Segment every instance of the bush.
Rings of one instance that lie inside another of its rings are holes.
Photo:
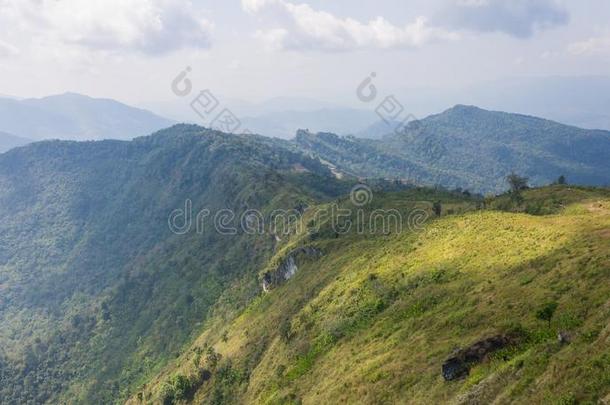
[[[161,391],[161,397],[164,405],[170,405],[175,403],[175,401],[187,399],[193,394],[193,386],[189,378],[181,374],[176,374],[163,384]]]
[[[442,212],[442,205],[440,201],[435,201],[433,204],[433,210],[436,216],[439,217],[441,216]]]
[[[548,322],[549,329],[550,328],[550,324],[553,316],[558,306],[559,305],[555,302],[549,302],[545,304],[536,312],[536,316],[539,320],[546,321]]]
[[[280,323],[279,328],[279,334],[281,338],[285,343],[289,342],[292,336],[291,331],[291,322],[289,318],[283,318]]]

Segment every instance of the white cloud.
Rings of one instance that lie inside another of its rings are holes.
[[[0,41],[0,58],[7,57],[15,55],[19,53],[19,50],[14,46],[8,43],[1,40]]]
[[[569,20],[569,14],[557,0],[453,0],[436,19],[442,24],[457,29],[466,29],[481,32],[502,32],[520,38],[530,38],[536,31],[567,24]]]
[[[315,10],[307,4],[296,4],[283,0],[242,0],[242,7],[246,12],[258,15],[267,20],[274,22],[278,26],[265,30],[259,30],[256,35],[274,49],[340,51],[370,48],[400,48],[419,47],[432,42],[439,41],[454,40],[458,38],[458,34],[436,27],[430,26],[425,17],[419,17],[413,22],[403,27],[395,26],[382,17],[377,17],[366,24],[351,18],[340,18],[328,12]]]
[[[29,37],[37,37],[66,44],[76,44],[91,50],[136,51],[148,54],[161,54],[185,47],[206,48],[210,46],[210,33],[212,26],[193,6],[189,0],[22,0],[0,0],[0,24],[8,36],[16,32]]]
[[[573,43],[568,46],[568,50],[571,54],[578,55],[589,55],[610,54],[610,36],[593,37],[583,41]]]

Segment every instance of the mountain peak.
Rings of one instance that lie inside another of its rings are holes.
[[[453,113],[470,113],[491,112],[489,111],[481,108],[474,105],[473,105],[456,104],[456,105],[440,114]]]
[[[451,110],[483,110],[479,107],[474,105],[462,104],[457,104],[450,109]]]
[[[26,101],[33,102],[60,100],[82,101],[91,100],[96,100],[96,98],[92,97],[82,94],[68,91],[68,92],[61,93],[57,94],[53,94],[41,97],[34,97],[25,99]]]
[[[305,136],[309,136],[314,135],[313,133],[308,130],[310,129],[298,129],[296,132],[296,137]]]
[[[69,91],[62,94],[54,95],[57,96],[61,96],[79,98],[93,98],[91,97],[80,93],[72,92]],[[51,97],[53,97],[52,95]]]

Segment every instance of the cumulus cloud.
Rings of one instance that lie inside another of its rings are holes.
[[[569,20],[569,13],[555,0],[452,0],[449,6],[438,16],[438,20],[444,25],[457,29],[466,29],[481,32],[501,32],[519,38],[529,38],[537,31],[567,24]]]
[[[297,4],[284,0],[242,0],[242,8],[247,12],[259,16],[264,20],[272,22],[277,26],[266,30],[259,30],[256,35],[274,49],[340,51],[368,48],[380,48],[384,49],[418,47],[436,41],[454,40],[458,38],[457,34],[438,27],[430,26],[426,18],[420,17],[411,23],[401,27],[394,25],[382,17],[377,17],[366,24],[351,18],[340,18],[330,13],[316,10],[307,4]]]
[[[194,7],[189,0],[6,0],[0,0],[0,22],[8,32],[18,31],[25,35],[42,37],[70,44],[77,44],[89,49],[98,50],[117,50],[138,51],[148,54],[161,54],[185,47],[206,48],[210,46],[210,33],[212,26]]]

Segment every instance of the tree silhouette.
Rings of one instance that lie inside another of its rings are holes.
[[[519,204],[523,203],[523,198],[521,194],[521,191],[528,188],[528,178],[520,176],[513,172],[507,176],[506,179],[510,187],[509,194],[512,200]]]
[[[559,305],[555,302],[549,302],[542,306],[536,313],[536,317],[539,319],[543,321],[547,321],[548,323],[549,328],[550,328],[550,324],[553,316],[558,306]]]

